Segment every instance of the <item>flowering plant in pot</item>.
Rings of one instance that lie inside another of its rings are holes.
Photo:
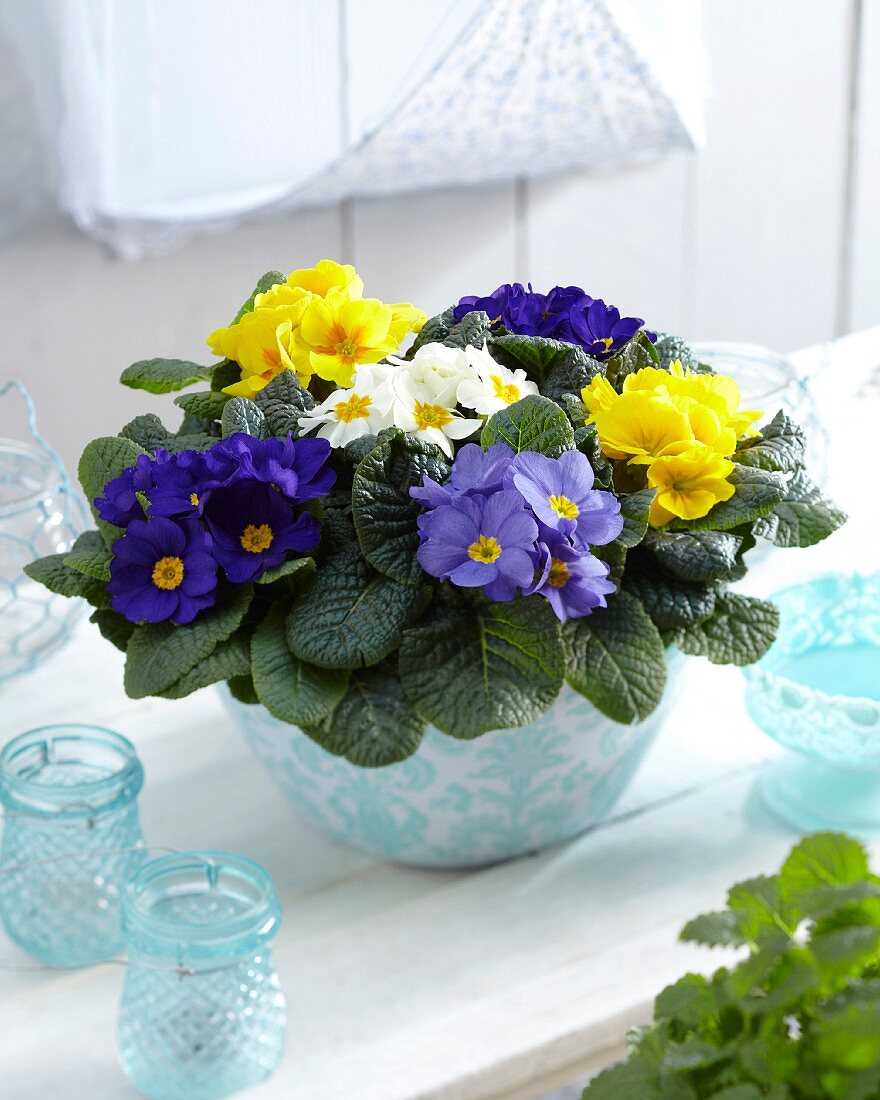
[[[126,653],[125,685],[129,695],[176,698],[223,681],[256,747],[313,820],[364,846],[424,862],[470,862],[520,852],[580,830],[604,812],[630,776],[655,726],[673,650],[739,664],[757,660],[773,640],[778,618],[771,604],[731,592],[758,537],[786,546],[812,544],[832,532],[844,518],[806,478],[803,433],[788,417],[741,409],[736,382],[702,367],[685,341],[647,332],[641,322],[571,286],[540,294],[514,283],[428,318],[414,307],[367,298],[354,268],[324,260],[311,269],[267,273],[231,323],[208,337],[217,364],[156,359],[136,363],[122,374],[122,383],[154,393],[178,392],[184,420],[173,432],[150,412],[86,447],[78,471],[98,524],[66,555],[39,559],[28,572],[54,591],[88,599],[101,632]]]

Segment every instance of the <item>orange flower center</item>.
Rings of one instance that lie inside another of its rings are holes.
[[[368,418],[372,402],[370,396],[361,396],[353,394],[345,401],[337,402],[334,407],[334,411],[338,420],[343,423],[348,424],[357,419]]]
[[[495,397],[503,401],[507,404],[512,404],[516,402],[520,399],[520,390],[515,384],[511,383],[505,384],[500,376],[492,375],[491,378]]]
[[[248,553],[260,553],[268,549],[274,540],[274,534],[269,524],[256,525],[248,524],[240,537],[241,546]]]
[[[152,580],[155,586],[162,590],[170,591],[176,589],[181,585],[184,575],[184,564],[181,558],[174,556],[167,556],[160,559],[155,563],[152,573]]]
[[[413,413],[419,431],[434,428],[442,429],[445,425],[452,421],[453,417],[449,410],[440,405],[415,401]]]
[[[570,575],[568,567],[566,563],[556,558],[552,558],[547,583],[552,586],[557,588],[561,588],[565,586],[569,579]]]

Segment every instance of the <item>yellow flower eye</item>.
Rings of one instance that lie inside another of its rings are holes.
[[[476,542],[472,543],[468,548],[468,553],[471,559],[482,564],[490,564],[495,562],[502,553],[502,548],[498,541],[493,537],[480,534]]]
[[[570,578],[570,573],[566,563],[556,558],[551,558],[551,565],[547,580],[547,583],[553,587],[560,588],[564,587]]]
[[[161,590],[170,591],[178,588],[183,581],[185,570],[184,564],[181,558],[174,556],[160,558],[154,565],[151,578],[154,585]]]
[[[243,549],[250,553],[260,553],[268,549],[274,540],[274,534],[269,524],[262,524],[258,526],[248,523],[240,537],[240,542]]]
[[[560,518],[569,519],[576,519],[580,512],[578,505],[563,495],[550,495],[548,499],[550,506]]]

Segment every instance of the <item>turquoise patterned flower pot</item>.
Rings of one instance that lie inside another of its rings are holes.
[[[467,867],[484,865],[536,851],[579,834],[602,819],[623,792],[669,711],[684,660],[677,653],[670,662],[668,690],[660,707],[644,723],[627,726],[609,720],[566,685],[556,702],[540,720],[522,728],[496,731],[472,741],[454,739],[429,726],[418,753],[403,762],[378,769],[361,768],[328,753],[297,729],[273,718],[263,707],[240,704],[224,689],[225,702],[261,762],[280,785],[302,818],[350,846],[399,862],[436,867]]]

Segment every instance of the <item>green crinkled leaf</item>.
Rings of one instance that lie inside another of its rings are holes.
[[[554,350],[552,357],[545,352],[545,361],[549,361],[549,369],[545,369],[545,376],[539,390],[543,395],[557,402],[562,402],[565,397],[576,395],[578,400],[581,390],[597,375],[604,372],[600,362],[590,357],[578,345],[562,344],[568,350],[566,354],[557,354]],[[548,341],[554,345],[557,341]]]
[[[746,939],[741,930],[736,915],[728,910],[723,910],[703,914],[687,922],[680,934],[681,941],[698,943],[708,946],[739,946],[746,943]]]
[[[262,390],[255,395],[254,402],[262,411],[266,419],[269,433],[277,438],[286,438],[289,432],[296,438],[300,435],[298,419],[316,405],[311,393],[297,382],[295,374],[287,369],[280,373]]]
[[[250,671],[250,653],[249,640],[245,632],[240,632],[219,643],[211,653],[177,681],[159,694],[165,699],[180,699],[208,686],[234,678],[248,675]]]
[[[787,936],[793,936],[798,923],[799,913],[780,889],[777,877],[762,875],[737,883],[729,890],[727,900],[728,909],[736,916],[739,929],[748,941],[759,942],[768,931],[774,934],[781,931]]]
[[[416,337],[408,354],[409,358],[422,346],[429,343],[440,343],[461,349],[467,346],[474,346],[482,348],[491,331],[491,324],[487,313],[480,311],[473,311],[465,315],[459,323],[454,321],[454,307],[450,307],[442,313],[428,319]]]
[[[707,657],[712,663],[723,664],[747,665],[759,660],[769,648],[775,638],[779,623],[779,612],[775,606],[763,600],[728,592],[717,595],[714,613],[710,618],[692,627],[678,631],[676,642],[684,652]]]
[[[669,334],[658,334],[655,348],[659,356],[661,366],[667,369],[673,360],[679,360],[685,368],[693,369],[699,366],[699,360],[691,345],[682,338]]]
[[[203,452],[207,451],[219,441],[219,436],[202,432],[196,432],[169,437],[167,448],[171,454],[178,454],[188,450]]]
[[[687,973],[675,982],[662,990],[655,1000],[654,1008],[655,1020],[670,1019],[689,1027],[696,1027],[704,1017],[714,1012],[717,1002],[716,988],[701,974]]]
[[[257,584],[264,585],[273,583],[281,579],[297,575],[301,580],[315,569],[315,561],[308,557],[287,560],[274,567],[268,569],[256,580]]]
[[[227,681],[227,686],[234,699],[243,704],[248,705],[259,705],[259,700],[253,686],[251,675],[233,677]]]
[[[575,427],[574,436],[574,446],[587,457],[594,472],[595,478],[594,487],[598,489],[612,490],[613,486],[614,471],[611,463],[602,453],[597,430],[595,424],[583,424]],[[569,395],[563,403],[573,424],[577,425],[577,417],[573,411],[575,399]]]
[[[529,379],[538,384],[545,396],[558,400],[564,392],[578,393],[595,374],[601,372],[601,366],[587,355],[578,345],[542,337],[513,334],[491,336],[488,347],[494,359],[511,369],[524,369]]]
[[[136,417],[122,428],[119,435],[135,443],[144,450],[152,453],[161,448],[167,447],[170,434],[158,416],[148,413]]]
[[[263,440],[268,434],[268,427],[265,416],[261,410],[254,402],[242,397],[232,397],[225,405],[222,412],[221,421],[222,434],[225,438],[237,433],[243,433]]]
[[[95,500],[103,495],[104,488],[109,481],[118,476],[127,468],[135,464],[139,456],[148,452],[129,439],[117,437],[101,437],[89,443],[84,450],[78,465],[78,477],[88,501],[99,531],[107,546],[111,547],[121,535],[120,529],[100,519],[94,504]]]
[[[251,602],[252,588],[248,584],[234,587],[227,602],[201,612],[191,624],[180,626],[169,621],[136,626],[128,646],[125,674],[125,690],[132,699],[163,693],[213,653],[217,646],[228,638],[238,629]]]
[[[92,614],[89,621],[97,625],[102,636],[122,652],[126,652],[131,635],[136,626],[120,614],[110,609],[97,609]]]
[[[627,343],[619,353],[606,361],[605,366],[605,375],[613,387],[619,392],[626,377],[646,367],[656,366],[660,360],[653,346],[643,332],[638,332],[636,336]]]
[[[592,547],[591,551],[595,557],[609,565],[609,579],[620,589],[624,578],[627,559],[627,551],[621,542],[617,540],[608,544]]]
[[[186,414],[197,417],[201,420],[212,421],[221,419],[224,408],[230,399],[226,394],[210,390],[196,392],[180,395],[173,400],[175,404],[184,410]]]
[[[416,557],[419,544],[417,520],[422,508],[409,494],[409,488],[421,485],[426,474],[436,481],[444,481],[449,473],[449,463],[439,448],[414,437],[398,432],[382,441],[361,460],[356,469],[352,486],[352,510],[355,527],[362,552],[369,563],[380,572],[402,583],[420,584],[424,575]]]
[[[197,382],[210,379],[214,371],[214,366],[205,366],[187,360],[155,358],[136,362],[124,370],[120,379],[121,383],[131,388],[145,390],[154,394],[165,394],[183,389]]]
[[[637,599],[625,591],[610,597],[608,607],[596,609],[590,616],[572,621],[567,631],[569,651],[567,677],[569,683],[609,718],[627,724],[645,719],[659,705],[666,683],[666,662],[663,642],[655,626]]]
[[[52,592],[67,597],[82,597],[95,607],[103,609],[110,607],[110,600],[103,582],[65,565],[66,554],[54,554],[36,560],[24,566],[24,572],[31,579],[43,585]]]
[[[590,1081],[583,1093],[582,1100],[667,1100],[670,1094],[655,1083],[645,1066],[639,1061],[633,1060],[628,1062],[623,1062],[604,1070]]]
[[[282,721],[301,726],[311,726],[324,720],[345,695],[349,677],[348,670],[319,668],[300,660],[290,652],[286,639],[286,621],[288,606],[284,603],[275,605],[254,633],[251,643],[251,671],[254,689],[258,698],[271,714]]]
[[[105,583],[110,580],[110,565],[112,556],[103,539],[98,531],[87,531],[78,537],[70,552],[64,559],[64,564],[69,567]]]
[[[359,767],[383,767],[405,759],[417,751],[423,736],[424,724],[404,694],[399,677],[383,665],[353,671],[344,697],[326,721],[307,731],[327,751],[345,758]]]
[[[220,392],[225,388],[233,385],[237,383],[241,380],[241,369],[238,364],[231,360],[225,359],[215,366],[211,376],[211,390],[215,392]]]
[[[364,558],[357,544],[348,544],[328,557],[310,583],[294,603],[287,622],[287,640],[291,651],[302,660],[326,668],[354,668],[377,663],[399,646],[404,631],[422,607],[423,593],[414,586],[400,583],[373,570]],[[333,525],[325,522],[324,531]]]
[[[282,271],[270,270],[261,276],[250,296],[237,312],[231,323],[233,325],[239,322],[244,315],[252,311],[255,307],[255,299],[257,295],[268,291],[272,286],[282,283],[286,283],[287,277]]]
[[[650,529],[642,545],[666,571],[686,581],[700,582],[723,581],[731,579],[736,571],[738,554],[744,538],[731,532],[701,531],[661,531]]]
[[[648,518],[651,504],[655,495],[656,490],[652,488],[646,488],[621,498],[621,512],[624,522],[623,528],[617,540],[629,549],[642,542],[648,529]]]
[[[691,530],[726,530],[751,523],[769,514],[786,495],[786,484],[783,475],[753,467],[745,467],[734,463],[734,470],[728,479],[735,487],[734,495],[728,500],[716,504],[705,517],[685,522],[679,520],[677,524]]]
[[[537,395],[531,395],[494,414],[484,425],[481,435],[481,443],[484,449],[498,442],[506,443],[517,453],[524,451],[536,451],[551,457],[557,457],[565,451],[574,448],[574,433],[568,418],[559,406],[547,398]]]
[[[755,533],[773,541],[775,545],[783,547],[808,547],[820,542],[840,527],[846,520],[846,514],[823,495],[802,470],[792,477],[783,499],[774,509],[772,513],[755,525]]]
[[[644,554],[635,558],[631,555],[628,559],[628,566],[624,578],[625,589],[639,600],[658,630],[666,631],[698,625],[713,614],[716,603],[716,592],[711,586],[684,581],[665,573],[659,568],[652,566]]]
[[[540,598],[519,599],[508,603],[494,603],[478,598],[472,601],[451,599],[434,603],[430,613],[404,634],[399,661],[401,679],[408,698],[422,718],[453,737],[472,738],[491,730],[518,727],[534,721],[544,713],[558,695],[564,677],[565,653],[559,624],[548,603]]]
[[[803,467],[805,453],[806,439],[804,431],[780,410],[769,423],[760,429],[761,435],[741,441],[732,459],[740,465],[758,467],[766,470],[787,473],[795,473]]]
[[[813,893],[825,887],[838,887],[862,883],[867,877],[869,872],[867,852],[859,841],[842,833],[827,832],[813,834],[800,841],[788,856],[779,874],[779,887],[793,903],[803,907]]]

